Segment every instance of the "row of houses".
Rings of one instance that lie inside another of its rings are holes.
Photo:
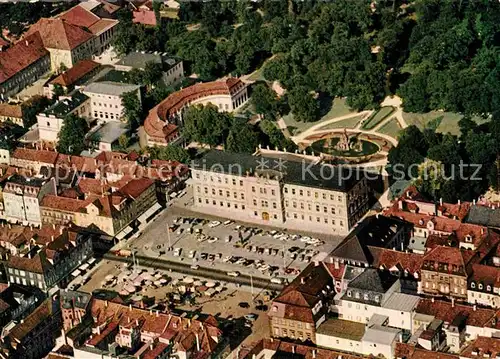
[[[4,51],[0,52],[0,94],[4,100],[30,85],[47,73],[61,71],[72,67],[81,60],[90,59],[101,54],[110,47],[118,20],[114,19],[114,14],[108,12],[106,6],[100,2],[91,7],[84,4],[80,4],[53,18],[42,18],[35,24],[31,25],[29,29],[20,40]]]
[[[475,204],[470,203],[453,205],[443,203],[435,204],[416,199],[420,196],[414,187],[410,189],[381,215],[371,216],[362,221],[323,262],[316,262],[307,268],[274,300],[268,313],[271,336],[275,338],[292,339],[339,351],[390,358],[400,358],[397,348],[401,344],[430,351],[462,352],[474,339],[498,337],[500,316],[498,278],[500,271],[498,254],[500,239],[500,233],[494,228],[472,223]]]
[[[84,227],[93,226],[111,237],[116,236],[130,226],[140,225],[137,221],[145,223],[149,217],[166,204],[168,193],[178,188],[188,176],[188,168],[176,162],[151,160],[141,157],[133,153],[127,154],[112,152],[101,152],[96,158],[63,155],[53,151],[19,148],[13,152],[8,165],[3,165],[2,181],[2,217],[9,222],[36,226],[58,224],[64,225],[71,223]]]

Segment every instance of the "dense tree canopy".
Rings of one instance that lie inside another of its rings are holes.
[[[229,129],[233,120],[231,115],[225,112],[219,112],[217,106],[210,104],[205,106],[201,105],[197,105],[189,107],[183,116],[184,125],[182,131],[183,136],[189,141],[193,141],[211,146],[212,147],[222,144],[227,137]]]
[[[441,109],[465,113],[484,114],[490,113],[500,105],[500,90],[497,84],[500,79],[499,33],[500,29],[500,3],[495,1],[430,1],[418,0],[403,8],[400,1],[381,1],[376,3],[366,0],[307,1],[303,2],[264,0],[259,2],[230,0],[223,2],[203,2],[181,1],[179,20],[163,19],[159,26],[152,28],[132,23],[130,14],[122,13],[114,47],[121,53],[136,50],[167,52],[184,59],[187,72],[194,72],[203,80],[212,80],[229,73],[239,75],[251,72],[257,68],[272,54],[277,55],[265,64],[264,73],[267,80],[278,80],[289,92],[296,88],[322,92],[330,96],[346,96],[350,106],[358,109],[375,107],[385,95],[394,91],[403,97],[405,111],[426,111],[432,109]]]
[[[130,129],[136,129],[142,124],[143,116],[143,111],[141,102],[138,96],[136,91],[131,91],[121,95],[121,102],[124,109],[124,116]]]
[[[183,163],[187,163],[190,159],[190,155],[188,151],[179,145],[175,144],[168,144],[170,145],[160,147],[156,147],[158,146],[148,148],[147,152],[149,153],[152,159],[176,161]]]
[[[65,118],[64,123],[60,131],[58,136],[57,151],[64,154],[75,155],[80,155],[81,152],[87,148],[85,141],[85,137],[89,130],[88,124],[86,120],[73,114],[70,114]]]

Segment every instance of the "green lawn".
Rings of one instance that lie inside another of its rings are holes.
[[[408,125],[416,125],[418,128],[423,129],[427,127],[433,128],[437,125],[437,132],[444,133],[450,133],[454,135],[459,135],[459,129],[458,122],[463,116],[457,113],[438,111],[429,111],[431,112],[420,114],[422,113],[409,113],[403,112],[403,116]],[[488,121],[486,119],[479,117],[473,117],[473,119],[476,123],[481,124]]]
[[[331,123],[325,126],[320,128],[320,130],[333,129],[343,128],[354,129],[361,120],[362,120],[363,116],[353,116],[353,117],[339,121]]]
[[[248,80],[253,81],[266,81],[266,80],[263,74],[263,67],[265,66],[261,66],[261,67],[252,73],[248,78]]]
[[[317,121],[313,122],[299,122],[294,120],[293,114],[290,113],[283,118],[288,128],[292,135],[296,135],[306,130],[312,126],[330,119],[339,117],[344,116],[350,114],[354,114],[357,112],[350,109],[345,102],[345,99],[341,98],[335,98],[332,102],[332,106],[326,114]]]
[[[394,138],[397,138],[399,133],[402,129],[395,117],[384,124],[378,131],[379,132],[386,135],[390,136]]]
[[[379,123],[385,119],[393,113],[395,109],[393,107],[387,106],[389,107],[383,107],[377,111],[363,124],[362,128],[368,130],[370,130],[376,127]]]

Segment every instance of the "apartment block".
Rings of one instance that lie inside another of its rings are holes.
[[[272,166],[276,159],[266,157],[236,154],[218,151],[211,151],[191,167],[192,178],[191,183],[193,188],[195,208],[225,217],[261,224],[280,226],[285,225],[289,228],[296,227],[301,229],[332,234],[347,234],[354,225],[368,209],[368,187],[366,179],[361,172],[353,173],[344,180],[340,168],[290,161],[286,162],[286,169],[263,168],[262,163]],[[329,171],[331,177],[327,180],[322,177],[322,171]]]
[[[26,225],[30,225],[40,226],[42,222],[40,211],[40,203],[45,195],[56,193],[56,184],[54,178],[48,179],[44,179],[32,177],[25,177],[14,173],[7,181],[3,190],[3,196],[5,211],[5,217],[7,221],[14,223],[20,223]]]
[[[76,91],[70,95],[62,97],[53,105],[41,113],[37,114],[37,120],[39,131],[39,139],[41,140],[55,143],[58,139],[58,135],[64,124],[65,117],[71,114],[74,114],[85,119],[90,119],[91,111],[89,97],[80,92]]]
[[[140,102],[141,101],[140,86],[120,83],[116,82],[106,82],[95,82],[88,85],[83,89],[83,93],[90,98],[91,112],[92,118],[98,122],[120,121],[123,116],[123,108],[121,100],[121,96],[126,93],[131,92],[135,92]]]

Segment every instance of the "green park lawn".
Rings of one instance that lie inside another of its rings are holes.
[[[292,135],[296,135],[319,123],[323,122],[330,119],[356,113],[356,111],[352,110],[348,107],[346,103],[345,98],[336,98],[332,101],[332,105],[328,112],[317,121],[311,122],[301,122],[295,121],[292,113],[282,117]]]
[[[325,125],[325,126],[320,128],[320,130],[334,129],[343,128],[354,129],[359,123],[362,120],[363,116],[353,116],[353,117],[342,120]]]
[[[399,124],[399,123],[395,117],[387,122],[379,129],[378,130],[379,133],[384,134],[390,136],[394,138],[397,138],[402,128]]]
[[[368,130],[370,130],[376,127],[379,123],[385,119],[393,113],[395,109],[392,107],[383,107],[377,111],[363,124],[362,128]]]
[[[460,134],[458,122],[464,116],[460,114],[451,112],[435,111],[431,111],[427,113],[409,113],[403,112],[403,117],[408,125],[416,125],[419,129],[430,128],[436,128],[436,131],[442,133],[450,133],[454,135],[458,135]],[[476,123],[481,124],[488,121],[486,119],[479,117],[474,117],[472,118]]]

